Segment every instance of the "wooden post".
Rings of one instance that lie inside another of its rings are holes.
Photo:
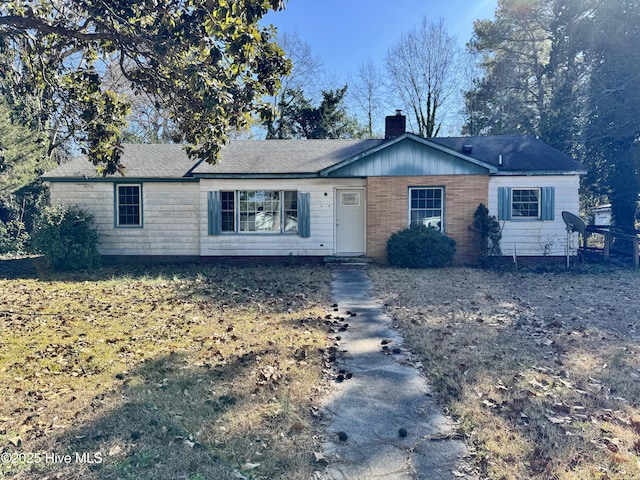
[[[612,236],[611,232],[607,232],[606,234],[605,232],[604,245],[604,261],[608,261],[610,253],[610,251]]]
[[[636,236],[633,240],[633,253],[634,269],[637,270],[640,266],[640,255],[639,251],[640,239]]]

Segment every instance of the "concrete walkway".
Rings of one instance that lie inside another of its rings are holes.
[[[440,412],[431,396],[428,385],[409,354],[402,346],[402,338],[391,327],[391,320],[383,311],[377,301],[370,296],[371,284],[364,269],[336,269],[333,273],[332,295],[338,306],[332,314],[340,324],[348,324],[348,328],[335,334],[340,337],[336,370],[335,388],[323,399],[322,410],[326,431],[323,453],[328,462],[325,471],[316,473],[317,478],[324,480],[356,480],[375,479],[396,480],[421,479],[439,480],[471,477],[464,474],[459,464],[466,451],[464,443],[455,439],[451,421]],[[340,373],[346,378],[337,378]]]

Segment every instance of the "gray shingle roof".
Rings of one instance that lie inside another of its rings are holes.
[[[195,162],[188,158],[181,145],[171,144],[125,144],[121,162],[125,167],[125,176],[132,178],[177,178],[184,177],[193,167]],[[100,178],[96,171],[96,167],[84,156],[79,156],[47,173],[42,177],[46,179],[65,178]],[[119,173],[109,177],[120,178]]]
[[[316,173],[343,160],[364,152],[381,144],[385,140],[350,140],[337,139],[333,140],[267,140],[263,141],[249,140],[240,140],[232,141],[222,149],[220,162],[216,165],[201,164],[194,169],[194,173],[235,174],[293,174]]]
[[[428,139],[450,149],[497,167],[499,171],[504,173],[513,172],[585,172],[584,166],[562,152],[531,136],[506,136],[448,137]],[[471,152],[467,152],[463,149],[467,146],[471,146]],[[500,164],[500,156],[502,156],[502,164]]]
[[[125,173],[128,178],[168,179],[185,178],[201,175],[255,175],[295,175],[316,174],[324,169],[383,145],[386,140],[232,140],[222,149],[219,162],[215,165],[189,160],[181,145],[171,144],[125,144],[121,162],[126,168]],[[529,136],[485,136],[472,137],[432,138],[427,140],[461,154],[494,166],[502,173],[519,172],[584,172],[584,166],[543,142]],[[94,165],[84,157],[78,157],[43,175],[44,180],[82,178],[99,178]],[[398,139],[387,141],[391,143],[406,138],[418,138],[411,134],[406,134]],[[471,145],[471,153],[463,149],[467,145]],[[121,175],[113,175],[111,179],[119,179]],[[502,154],[502,165],[498,162]]]
[[[340,161],[363,152],[381,144],[385,140],[271,140],[267,141],[247,140],[234,140],[222,148],[219,162],[215,165],[189,160],[181,145],[171,144],[125,144],[121,162],[126,168],[125,173],[128,178],[179,178],[196,174],[216,174],[220,175],[251,174],[296,174],[315,173]],[[83,156],[74,159],[45,174],[44,179],[69,178],[98,178],[95,167]],[[111,178],[119,178],[118,174]]]

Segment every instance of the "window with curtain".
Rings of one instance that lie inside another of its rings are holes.
[[[298,233],[298,192],[286,190],[277,191],[269,190],[239,190],[237,191],[221,191],[219,198],[219,211],[222,233]]]

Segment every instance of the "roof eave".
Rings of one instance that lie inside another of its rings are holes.
[[[197,183],[200,179],[193,177],[128,177],[124,176],[118,177],[77,177],[73,176],[59,177],[52,177],[42,176],[40,180],[47,182],[74,183],[121,183],[146,182],[150,183],[155,182],[162,182],[166,183],[170,182],[191,183]]]
[[[584,175],[588,172],[585,170],[531,170],[527,171],[519,170],[508,171],[500,170],[492,174],[495,176],[554,176],[558,175],[567,176]]]
[[[302,172],[300,173],[194,173],[194,176],[198,179],[285,179],[308,178],[317,178],[320,176],[319,172]]]

